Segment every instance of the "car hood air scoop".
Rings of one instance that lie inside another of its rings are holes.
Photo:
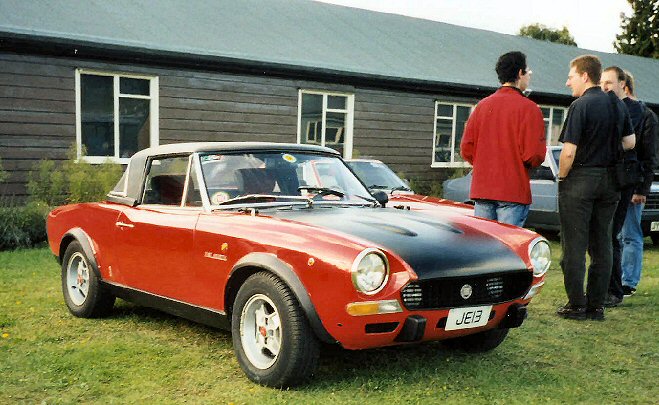
[[[403,258],[413,269],[421,280],[442,277],[454,277],[506,271],[527,270],[523,260],[501,241],[487,234],[471,228],[425,216],[415,212],[390,209],[341,208],[328,208],[330,209],[281,211],[273,215],[279,218],[307,224],[348,234],[381,246]]]

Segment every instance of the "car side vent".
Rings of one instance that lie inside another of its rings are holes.
[[[423,298],[423,293],[420,285],[412,283],[404,287],[402,291],[402,298],[405,305],[408,309],[413,309],[417,308],[421,305]]]

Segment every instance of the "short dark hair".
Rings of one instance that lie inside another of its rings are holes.
[[[592,83],[596,85],[600,83],[602,69],[601,68],[601,63],[598,57],[594,55],[581,55],[574,59],[570,63],[570,67],[574,67],[578,74],[587,73],[589,78]]]
[[[630,71],[625,71],[626,78],[625,81],[626,87],[628,88],[629,92],[632,96],[635,96],[635,89],[634,78]]]
[[[500,56],[497,62],[495,69],[500,83],[502,84],[517,81],[518,77],[518,73],[520,69],[525,72],[527,67],[526,62],[526,55],[519,51],[512,51]]]
[[[615,71],[616,73],[617,79],[619,82],[624,81],[626,81],[627,77],[624,71],[620,67],[616,66],[609,66],[602,71],[604,72],[611,71]]]

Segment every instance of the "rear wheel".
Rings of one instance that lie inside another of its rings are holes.
[[[461,350],[467,352],[484,352],[492,350],[499,346],[505,339],[509,331],[508,327],[507,328],[493,329],[475,334],[451,339],[444,341],[445,345],[451,348]]]
[[[652,241],[654,246],[659,246],[659,233],[657,232],[652,232],[650,235]]]
[[[249,277],[241,287],[236,297],[233,309],[231,330],[235,354],[241,367],[250,380],[262,385],[277,387],[284,387],[298,385],[310,377],[316,369],[319,356],[319,343],[309,325],[305,315],[297,300],[286,284],[274,275],[267,273],[258,273]]]
[[[114,305],[115,298],[101,283],[99,278],[93,270],[87,257],[79,242],[73,240],[66,249],[62,262],[62,266],[61,277],[63,293],[66,305],[72,314],[78,317],[87,318],[100,317],[108,314]]]

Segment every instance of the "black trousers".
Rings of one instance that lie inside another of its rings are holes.
[[[612,267],[608,291],[608,293],[622,299],[624,295],[622,288],[622,268],[621,266],[622,246],[618,237],[623,227],[629,205],[634,191],[634,187],[624,189],[620,191],[621,198],[615,211],[612,226],[612,258],[613,262]]]
[[[559,214],[561,225],[561,241],[563,252],[561,263],[564,276],[564,283],[569,302],[572,306],[586,306],[592,308],[603,306],[608,289],[612,264],[612,221],[620,196],[613,184],[613,174],[606,168],[584,167],[574,167],[565,180],[559,182]],[[586,252],[590,255],[591,261],[588,271],[587,283],[584,295],[584,282],[586,278]]]

